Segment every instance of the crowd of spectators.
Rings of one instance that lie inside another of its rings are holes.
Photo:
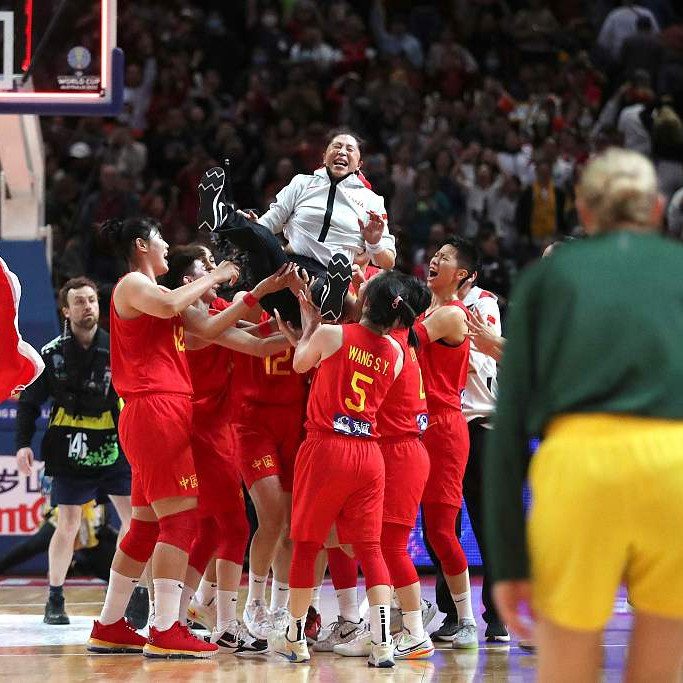
[[[196,240],[197,185],[203,171],[230,158],[236,205],[262,212],[296,173],[310,173],[320,165],[325,134],[331,127],[348,126],[365,138],[363,170],[374,190],[385,197],[390,227],[397,239],[397,268],[421,274],[444,234],[456,233],[478,240],[485,258],[480,284],[506,298],[513,273],[560,236],[580,234],[574,203],[575,182],[589,156],[616,143],[644,152],[654,160],[668,205],[666,230],[680,239],[683,227],[683,13],[675,0],[433,0],[269,0],[212,3],[187,0],[119,1],[119,43],[126,55],[125,111],[116,119],[46,117],[43,126],[48,168],[47,220],[54,230],[54,284],[83,273],[104,284],[114,282],[122,267],[98,238],[96,226],[107,218],[146,214],[161,220],[165,239],[173,245]]]

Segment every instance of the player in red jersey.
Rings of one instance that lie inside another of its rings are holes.
[[[351,545],[364,573],[370,606],[371,650],[368,662],[370,666],[393,667],[393,643],[389,631],[390,577],[380,549],[384,484],[384,462],[377,443],[376,413],[403,366],[403,353],[400,344],[386,334],[398,324],[411,325],[415,316],[405,302],[403,275],[386,271],[368,283],[361,324],[321,325],[319,313],[311,303],[310,294],[300,295],[303,335],[295,349],[294,370],[304,373],[317,366],[309,396],[306,426],[307,436],[297,455],[294,482],[291,535],[294,547],[290,578],[291,619],[287,631],[269,633],[270,649],[296,663],[310,659],[303,628],[315,580],[315,563],[322,546],[330,534],[342,544]]]
[[[469,438],[467,426],[461,410],[461,399],[466,383],[469,361],[469,344],[466,309],[458,299],[458,288],[473,275],[477,259],[475,247],[463,238],[454,237],[446,240],[430,261],[428,283],[433,296],[430,307],[420,323],[414,328],[419,340],[419,359],[422,370],[429,414],[429,425],[423,440],[430,457],[430,472],[422,499],[423,515],[427,539],[441,566],[447,584],[458,612],[458,625],[453,638],[453,648],[476,648],[478,644],[477,630],[472,610],[467,560],[456,534],[456,520],[462,504],[462,483],[469,451]]]
[[[231,428],[228,418],[233,400],[230,383],[234,351],[257,356],[259,360],[292,347],[281,334],[260,340],[240,329],[229,329],[211,345],[190,334],[186,336],[189,366],[194,390],[192,444],[194,460],[201,486],[199,490],[199,534],[191,550],[180,608],[181,622],[209,562],[215,553],[217,559],[217,617],[210,639],[227,651],[237,654],[262,653],[267,647],[265,641],[256,639],[239,622],[236,615],[237,595],[249,533],[238,466],[233,454],[234,447]],[[174,249],[169,259],[169,272],[165,278],[172,289],[199,279],[214,267],[207,259],[202,248],[189,246]],[[217,313],[216,308],[224,308],[228,303],[218,298],[214,287],[202,295],[198,305],[211,313]]]
[[[190,305],[211,287],[236,277],[234,266],[226,261],[209,275],[171,292],[156,285],[156,278],[167,271],[167,248],[156,220],[135,218],[122,221],[109,221],[102,226],[102,233],[127,260],[131,271],[119,281],[112,294],[110,321],[111,329],[112,381],[125,403],[119,422],[119,437],[132,469],[132,522],[113,559],[109,585],[100,619],[94,624],[87,649],[98,652],[142,652],[151,657],[204,657],[214,655],[218,646],[200,641],[178,623],[180,599],[189,550],[196,534],[197,478],[190,445],[192,388],[185,352],[184,327],[205,339],[213,339],[233,324],[249,307],[244,302],[212,318]],[[148,640],[137,634],[123,618],[124,608],[151,555],[155,600],[155,616]],[[283,273],[259,285],[249,300],[287,285],[287,274]]]

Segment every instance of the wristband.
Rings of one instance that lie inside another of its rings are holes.
[[[272,325],[272,321],[275,320],[271,318],[266,321],[259,323],[258,328],[259,334],[261,337],[265,337],[270,336],[273,332]]]
[[[245,305],[249,308],[252,308],[259,303],[259,299],[253,295],[252,291],[248,291],[244,296],[242,300]]]
[[[376,254],[385,250],[385,248],[382,244],[381,241],[376,244],[372,244],[366,241],[365,243],[366,251],[371,254]]]

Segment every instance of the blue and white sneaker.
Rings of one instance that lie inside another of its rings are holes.
[[[291,641],[287,638],[286,631],[271,631],[268,635],[267,639],[269,650],[272,653],[283,657],[293,663],[302,663],[310,660],[310,655],[308,649],[306,638],[298,641]]]
[[[374,643],[371,644],[371,651],[368,660],[368,666],[378,668],[390,668],[395,665],[394,656],[394,644],[393,639],[387,642],[378,644]]]

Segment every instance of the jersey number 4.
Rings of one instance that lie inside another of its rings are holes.
[[[374,382],[373,378],[356,371],[351,380],[351,386],[359,401],[355,403],[349,398],[345,398],[344,405],[350,410],[360,413],[365,409],[366,397],[366,389],[358,384],[361,383],[366,383],[370,385]]]

